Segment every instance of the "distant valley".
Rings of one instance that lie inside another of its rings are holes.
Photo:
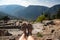
[[[50,8],[48,7],[35,5],[31,5],[27,7],[22,6],[18,5],[4,5],[0,6],[0,17],[7,16],[9,16],[15,18],[21,19],[21,18],[30,20],[34,20],[43,13],[48,12],[46,13],[50,12],[48,13],[52,14],[56,13],[57,10],[60,9],[60,4],[58,5],[56,5]]]

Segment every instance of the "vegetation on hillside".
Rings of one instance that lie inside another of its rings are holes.
[[[42,16],[38,16],[38,19],[37,17],[36,22],[41,22],[46,18],[45,15],[40,15]]]
[[[0,18],[0,20],[4,20],[4,22],[7,22],[11,19],[7,16],[3,16],[5,17]]]
[[[42,34],[38,32],[37,35],[37,37],[43,37],[43,35]]]
[[[57,12],[56,17],[58,19],[60,19],[60,8]]]

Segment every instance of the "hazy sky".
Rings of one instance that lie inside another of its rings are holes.
[[[35,5],[39,5],[46,6],[50,7],[57,4],[60,4],[60,0],[0,0],[0,5],[4,5],[15,4],[24,6]]]

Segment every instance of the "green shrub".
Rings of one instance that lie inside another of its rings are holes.
[[[41,22],[45,19],[45,15],[43,15],[39,16],[36,20],[36,22]]]
[[[39,37],[43,37],[43,35],[42,34],[38,32],[37,35]]]

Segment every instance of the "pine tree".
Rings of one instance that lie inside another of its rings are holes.
[[[60,8],[57,12],[56,18],[59,19],[60,19]]]

